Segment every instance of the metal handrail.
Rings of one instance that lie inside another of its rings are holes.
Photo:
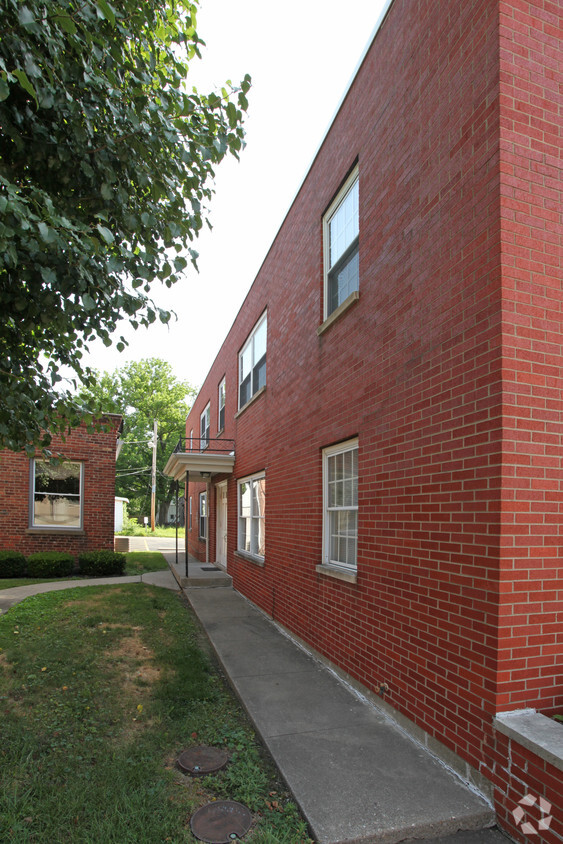
[[[234,453],[235,447],[235,442],[233,439],[211,438],[199,438],[189,437],[191,438],[181,437],[174,450],[174,453],[228,453],[226,454]]]

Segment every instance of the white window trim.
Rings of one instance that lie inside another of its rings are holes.
[[[267,366],[267,311],[265,311],[254,326],[238,355],[238,375],[237,379],[238,383],[238,409],[240,410],[252,401],[253,397],[263,390],[264,385],[256,391],[252,392],[252,373],[256,364],[254,357],[253,339],[264,322],[266,323],[266,368]],[[251,393],[247,401],[241,405],[240,387],[241,389],[241,360],[244,354],[250,345],[252,345],[251,385]]]
[[[70,460],[65,462],[80,466],[79,488],[80,512],[79,525],[71,525],[43,524],[35,522],[35,483],[36,475],[35,468],[37,462],[41,463],[48,462],[40,458],[33,458],[30,462],[29,504],[29,528],[38,531],[83,531],[84,527],[84,462],[76,460]]]
[[[265,558],[265,555],[254,554],[240,547],[240,543],[239,520],[241,519],[240,504],[240,488],[243,483],[247,483],[265,478],[265,471],[261,471],[254,474],[237,480],[237,553],[256,561],[264,562]],[[262,519],[265,527],[265,515],[261,517],[251,515],[250,519]]]
[[[328,462],[329,458],[337,454],[358,449],[358,437],[345,441],[323,449],[322,456],[323,511],[323,532],[322,555],[322,563],[323,567],[331,569],[355,574],[357,571],[357,546],[358,534],[356,538],[356,565],[352,565],[329,559],[330,547],[330,520],[328,516]],[[358,505],[354,508],[346,508],[347,510],[354,509],[358,512]]]
[[[323,288],[323,321],[326,322],[332,314],[339,310],[337,308],[330,312],[328,308],[329,302],[329,273],[331,268],[330,261],[330,223],[335,213],[345,197],[359,177],[359,167],[357,164],[348,177],[323,217],[323,257],[324,261]],[[355,238],[352,243],[357,242]]]
[[[221,425],[221,409],[225,410],[226,402],[226,379],[224,376],[219,384],[218,391],[218,419],[217,423],[218,429],[218,433],[222,432],[225,427],[225,420]],[[221,400],[223,397],[223,404],[221,404]]]
[[[210,403],[209,401],[204,410],[200,416],[200,450],[204,450],[209,446],[210,434]],[[205,429],[203,424],[204,420],[206,421]],[[204,431],[208,432],[204,437]]]
[[[188,531],[191,532],[192,530],[192,496],[189,496],[189,506],[188,527]]]
[[[207,540],[208,522],[207,491],[199,493],[198,528],[198,536],[200,540]],[[202,502],[206,503],[205,504],[205,515],[202,517]],[[201,527],[202,518],[203,518],[205,523],[204,526],[205,530],[202,534]]]

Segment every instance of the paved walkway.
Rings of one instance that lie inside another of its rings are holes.
[[[350,690],[336,676],[290,639],[276,625],[232,588],[205,588],[212,583],[223,585],[225,579],[222,573],[190,559],[188,585],[183,588],[235,690],[293,794],[319,844],[387,844],[416,838],[439,839],[441,844],[506,844],[507,839],[498,831],[484,828],[494,823],[494,812],[483,798],[469,789],[440,763],[405,735],[385,714]],[[75,587],[141,581],[176,590],[186,580],[183,553],[176,562],[173,540],[148,539],[131,542],[132,550],[163,550],[171,570],[134,577],[114,578],[40,584],[0,592],[0,612],[31,594]]]

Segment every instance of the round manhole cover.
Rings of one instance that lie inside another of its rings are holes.
[[[242,804],[232,801],[217,801],[205,805],[195,812],[191,819],[190,825],[193,833],[196,838],[209,844],[228,844],[241,838],[249,831],[252,821],[250,811]]]
[[[224,749],[206,746],[195,746],[188,749],[181,754],[177,760],[177,764],[181,771],[196,776],[200,776],[217,771],[224,767],[227,763],[229,759],[228,753]]]

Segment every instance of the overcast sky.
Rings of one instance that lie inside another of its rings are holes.
[[[136,332],[123,328],[130,345],[122,354],[96,343],[87,362],[97,369],[111,371],[127,362],[155,356],[171,362],[176,376],[200,387],[303,180],[388,0],[289,0],[281,5],[258,0],[203,0],[198,17],[198,34],[206,43],[202,60],[191,65],[190,82],[205,92],[223,85],[228,78],[235,84],[248,72],[252,77],[248,116],[245,123],[247,145],[239,161],[228,159],[218,167],[210,218],[214,230],[201,236],[195,246],[199,253],[199,275],[189,266],[184,279],[170,290],[154,285],[153,297],[159,306],[174,310],[179,318],[167,327],[157,325]]]

